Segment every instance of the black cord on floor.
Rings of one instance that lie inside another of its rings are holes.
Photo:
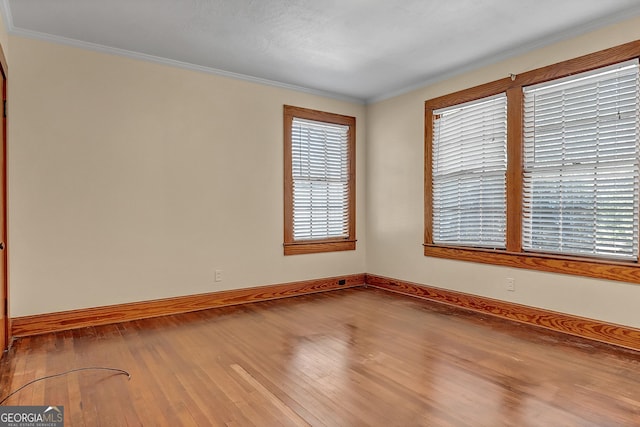
[[[102,367],[86,367],[82,368],[72,369],[61,373],[50,375],[35,379],[23,385],[17,389],[13,391],[8,395],[0,400],[0,405],[1,405],[12,396],[28,386],[40,381],[53,378],[63,376],[75,372],[89,370],[100,370],[113,371],[128,376],[128,379],[131,379],[131,374],[124,370],[116,368]]]

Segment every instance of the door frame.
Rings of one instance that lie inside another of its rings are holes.
[[[11,339],[11,325],[9,305],[8,243],[8,232],[7,185],[7,121],[7,97],[8,75],[8,67],[4,50],[0,43],[0,74],[2,78],[2,103],[0,106],[3,124],[2,129],[2,144],[0,148],[3,150],[3,160],[0,165],[0,172],[4,179],[2,180],[4,184],[0,190],[0,197],[2,202],[3,216],[4,220],[1,225],[4,237],[4,250],[0,251],[0,255],[3,259],[5,267],[0,278],[0,285],[3,289],[4,301],[0,301],[0,308],[4,313],[2,324],[0,327],[0,332],[4,337],[4,348],[0,349],[0,354],[10,347]]]

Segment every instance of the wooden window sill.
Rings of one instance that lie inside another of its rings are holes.
[[[640,284],[640,265],[635,262],[628,262],[608,260],[591,259],[567,256],[535,253],[517,252],[476,248],[444,246],[424,244],[424,256],[474,262],[557,273],[576,275],[594,278],[634,283]]]
[[[293,255],[315,253],[330,252],[354,250],[356,249],[356,240],[325,240],[321,241],[315,241],[311,242],[307,241],[302,242],[288,243],[284,243],[284,255]]]

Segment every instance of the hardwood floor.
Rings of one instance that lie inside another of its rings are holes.
[[[370,288],[355,288],[325,293],[62,332],[19,339],[0,365],[1,396],[36,378],[79,367],[102,366],[128,370],[132,378],[106,371],[83,371],[35,383],[9,398],[4,405],[64,405],[66,426],[472,426],[640,426],[640,353],[621,349],[429,302]]]

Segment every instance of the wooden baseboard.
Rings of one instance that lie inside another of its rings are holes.
[[[327,291],[364,285],[364,274],[352,275],[250,288],[148,301],[90,308],[13,318],[11,331],[14,337],[27,336],[72,329],[109,324],[220,307],[282,298]]]
[[[522,305],[468,294],[421,285],[413,283],[370,274],[365,274],[365,280],[366,284],[373,287],[459,307],[477,312],[536,326],[584,338],[635,350],[640,352],[640,330],[633,328],[599,321]]]
[[[459,307],[481,313],[499,317],[634,350],[640,351],[640,330],[628,327],[488,298],[418,284],[370,274],[356,274],[352,275],[250,288],[140,302],[106,306],[21,317],[11,319],[11,332],[14,337],[27,336],[85,327],[102,325],[241,304],[275,299],[366,285],[398,293]],[[344,279],[344,285],[339,284]]]

